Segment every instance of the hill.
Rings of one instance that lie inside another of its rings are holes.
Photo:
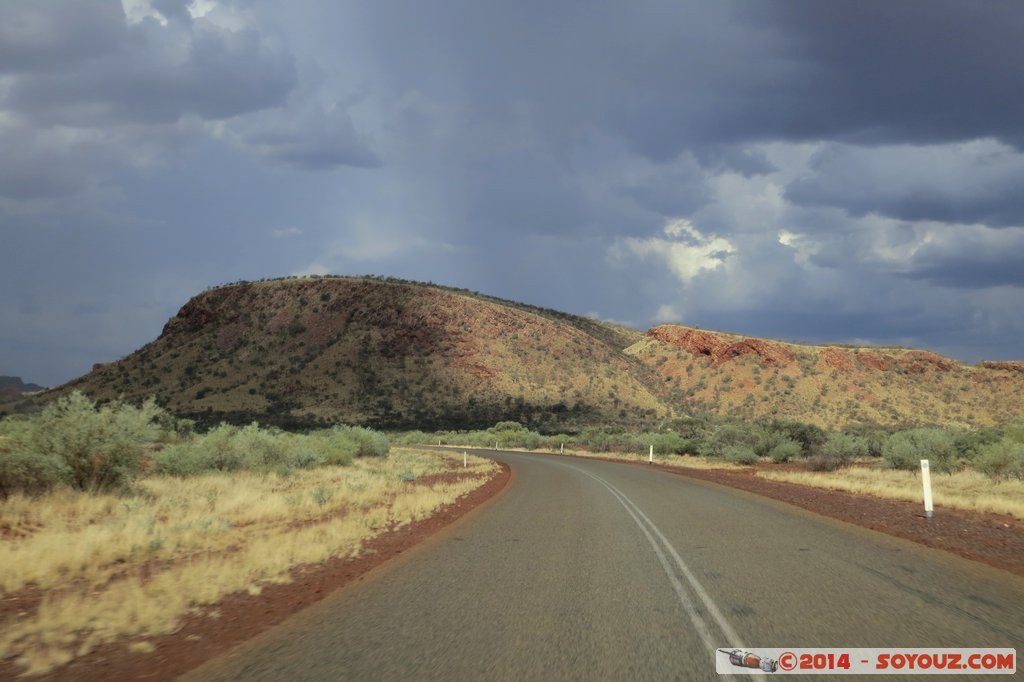
[[[1024,412],[1024,362],[985,362],[975,368],[928,351],[891,347],[816,346],[774,341],[674,325],[664,325],[650,329],[645,337],[624,351],[646,363],[670,388],[669,403],[697,413],[703,411],[746,419],[773,418],[795,419],[828,427],[841,427],[856,423],[891,425],[928,424],[983,426],[1019,418]]]
[[[34,392],[44,390],[44,387],[30,383],[25,383],[20,377],[6,376],[0,376],[0,392],[19,394],[29,392]]]
[[[153,342],[117,362],[96,366],[89,374],[44,395],[48,398],[77,388],[100,400],[122,397],[136,401],[153,394],[173,412],[203,421],[252,421],[297,426],[339,421],[383,428],[475,428],[513,419],[542,430],[573,429],[588,425],[657,428],[678,417],[706,414],[746,419],[795,419],[833,428],[856,423],[986,425],[1012,420],[1024,414],[1024,363],[985,363],[973,367],[926,351],[898,348],[799,345],[674,325],[657,326],[646,333],[583,317],[436,285],[378,278],[336,276],[237,283],[212,289],[189,300]]]
[[[20,377],[6,376],[0,376],[0,416],[30,408],[33,401],[33,394],[45,390],[42,386],[30,383],[25,383]]]
[[[152,393],[172,411],[203,420],[259,420],[294,425],[341,421],[385,428],[439,428],[490,425],[502,419],[518,419],[542,429],[545,424],[644,423],[664,417],[669,412],[655,389],[654,373],[622,349],[643,337],[639,332],[589,319],[437,286],[374,278],[324,277],[232,284],[195,296],[166,325],[158,339],[118,362],[94,367],[92,372],[61,389],[77,388],[99,399],[139,399]]]

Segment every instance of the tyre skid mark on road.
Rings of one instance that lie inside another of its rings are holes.
[[[738,635],[728,622],[718,607],[673,546],[653,522],[633,501],[614,485],[597,475],[574,466],[560,463],[560,465],[575,469],[602,484],[623,506],[637,524],[653,548],[667,576],[697,632],[713,656],[719,647],[714,642],[707,624],[695,607],[692,599],[673,569],[666,556],[666,551],[714,621],[727,640],[730,647],[746,648]]]

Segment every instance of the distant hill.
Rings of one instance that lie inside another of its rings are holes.
[[[930,424],[985,426],[1021,418],[1024,414],[1024,362],[985,362],[975,368],[928,351],[891,347],[815,346],[774,341],[666,324],[649,330],[645,338],[625,350],[657,372],[670,389],[669,403],[694,411],[705,411],[747,419],[770,418],[796,419],[830,427],[841,427],[855,422],[887,425]]]
[[[1024,363],[985,363],[975,368],[923,350],[798,345],[672,325],[658,326],[645,333],[617,325],[441,286],[379,278],[334,276],[237,283],[209,290],[188,301],[155,340],[118,362],[97,366],[88,374],[44,395],[49,398],[77,388],[99,399],[156,397],[172,411],[204,421],[259,421],[295,426],[342,422],[388,428],[470,428],[512,418],[545,430],[578,428],[587,425],[657,427],[691,414],[714,414],[746,419],[793,418],[835,428],[860,421],[884,424],[933,423],[985,426],[1024,415]]]
[[[0,376],[0,391],[8,391],[18,393],[32,392],[44,390],[44,387],[30,383],[24,383],[20,377],[6,376]]]
[[[0,416],[17,411],[24,405],[30,403],[31,394],[45,390],[42,386],[30,383],[24,383],[20,377],[6,376],[0,376]]]

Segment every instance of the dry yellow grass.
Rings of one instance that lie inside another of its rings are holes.
[[[985,512],[1008,514],[1024,520],[1024,481],[1010,481],[994,483],[987,477],[972,471],[964,471],[951,475],[933,474],[931,478],[936,514],[943,507]],[[887,498],[920,502],[922,498],[922,485],[920,477],[913,472],[858,467],[831,472],[792,472],[760,471],[759,475],[771,480],[778,480]]]
[[[0,595],[7,596],[31,585],[48,591],[37,611],[0,628],[0,658],[14,656],[29,674],[42,674],[106,642],[172,633],[187,615],[197,612],[215,613],[210,607],[229,593],[246,590],[257,594],[263,584],[288,581],[292,567],[357,554],[364,542],[393,524],[402,525],[425,517],[481,484],[480,478],[451,484],[415,485],[406,480],[445,470],[445,459],[461,459],[461,455],[394,449],[389,457],[357,460],[352,467],[329,467],[297,473],[283,478],[275,474],[217,474],[187,479],[155,477],[140,481],[136,497],[93,496],[65,491],[34,500],[15,496],[0,504],[0,515],[21,537],[0,542]],[[472,457],[468,472],[494,472],[494,462]],[[140,573],[144,565],[150,574],[145,580]]]

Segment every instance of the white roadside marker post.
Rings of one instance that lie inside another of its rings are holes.
[[[564,443],[561,443],[560,446],[560,454],[564,454]]]
[[[464,467],[465,469],[468,465],[468,457],[466,452],[464,450]]]
[[[925,511],[925,517],[929,519],[933,518],[933,504],[930,477],[930,473],[929,460],[923,459],[920,461],[922,477],[924,503]]]
[[[653,445],[650,446],[649,455],[649,464],[653,464]]]
[[[440,448],[441,444],[441,439],[439,439],[438,441],[438,445]]]
[[[498,448],[498,441],[495,442],[495,448],[493,449],[497,450]]]

